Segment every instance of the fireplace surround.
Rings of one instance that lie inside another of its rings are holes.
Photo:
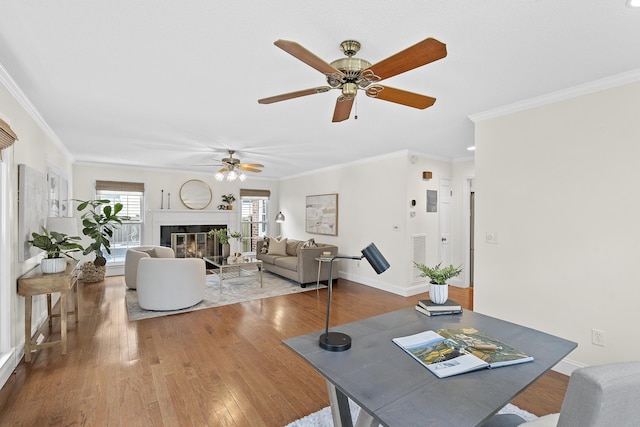
[[[237,215],[232,211],[214,211],[204,210],[192,211],[163,209],[161,210],[149,210],[149,216],[151,221],[152,239],[151,244],[171,247],[171,233],[208,233],[211,229],[226,228],[232,231],[237,229]],[[221,252],[221,246],[216,237],[215,239],[207,238],[208,255],[219,255]]]

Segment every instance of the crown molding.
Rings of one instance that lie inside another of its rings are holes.
[[[0,82],[31,118],[36,124],[59,149],[63,151],[73,164],[74,158],[65,145],[61,141],[55,133],[46,122],[35,107],[19,87],[11,76],[1,63],[0,66]]]
[[[636,82],[640,80],[640,69],[630,71],[584,84],[572,87],[559,91],[525,100],[487,111],[473,114],[468,116],[470,120],[476,123],[522,111],[566,100],[580,96],[612,88]]]

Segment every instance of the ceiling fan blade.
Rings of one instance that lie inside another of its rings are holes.
[[[350,111],[351,111],[354,99],[340,101],[338,97],[334,111],[332,122],[340,122],[348,119],[350,115]]]
[[[314,94],[323,93],[332,89],[327,86],[322,86],[324,87],[319,87],[292,92],[283,94],[261,99],[258,100],[258,103],[263,104],[268,104],[282,101],[295,98]]]
[[[369,69],[382,80],[405,72],[414,69],[445,57],[447,53],[445,44],[433,38],[428,38],[420,42],[381,61],[371,66]]]
[[[219,173],[223,173],[229,170],[227,167],[225,167],[218,170]]]
[[[383,89],[375,94],[370,94],[370,92],[366,92],[367,96],[415,108],[421,109],[425,109],[431,106],[435,103],[436,99],[431,97],[386,86],[378,86]]]
[[[325,74],[337,73],[342,74],[341,72],[322,59],[317,56],[296,42],[284,40],[277,40],[274,44],[278,47],[315,69]]]
[[[252,164],[246,163],[242,163],[237,166],[239,167],[247,167],[258,168],[262,168],[265,166],[261,164]]]
[[[239,166],[238,169],[245,171],[253,172],[258,173],[262,172],[263,171],[259,169],[246,166]]]

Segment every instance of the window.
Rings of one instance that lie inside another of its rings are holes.
[[[256,252],[256,241],[268,235],[269,215],[269,204],[270,190],[258,190],[240,189],[241,220],[241,224],[242,244],[240,252]]]
[[[104,253],[108,263],[112,264],[124,262],[126,252],[129,247],[140,246],[142,239],[141,235],[144,223],[144,208],[143,204],[144,198],[144,183],[139,183],[108,181],[96,181],[96,198],[101,200],[106,199],[110,200],[113,204],[120,203],[124,206],[119,215],[130,217],[130,220],[124,220],[121,225],[115,229],[114,234],[111,239],[111,255]]]

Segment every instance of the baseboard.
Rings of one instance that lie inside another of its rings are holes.
[[[565,375],[570,376],[572,372],[576,369],[584,367],[586,365],[577,364],[579,363],[566,359],[564,359],[561,361],[552,368],[552,370]]]
[[[362,284],[398,295],[407,297],[426,292],[429,290],[429,284],[420,283],[409,287],[410,288],[394,286],[384,282],[372,280],[365,277],[344,272],[339,272],[339,277],[348,280]]]
[[[17,352],[14,347],[7,352],[0,355],[0,388],[2,388],[8,380],[15,369],[18,363],[19,359],[17,356]]]

